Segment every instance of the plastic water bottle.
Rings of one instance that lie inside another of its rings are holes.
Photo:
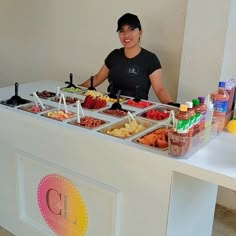
[[[205,116],[205,128],[207,128],[212,124],[214,109],[212,101],[210,100],[210,96],[209,94],[206,98],[205,105],[207,106],[207,110]]]

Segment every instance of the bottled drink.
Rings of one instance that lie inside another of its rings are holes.
[[[201,112],[201,116],[202,114],[200,123],[201,127],[201,130],[205,129],[205,116],[207,111],[207,107],[205,103],[205,97],[203,96],[199,96],[201,97],[198,97],[200,104],[199,104]]]
[[[213,118],[214,116],[213,121],[218,123],[218,132],[222,131],[224,128],[226,121],[226,115],[228,107],[229,96],[225,89],[225,82],[219,82],[218,93],[215,93],[211,94],[211,98],[213,101],[214,111]]]
[[[200,103],[199,99],[194,99],[192,100],[193,104],[193,108],[195,111],[195,122],[193,136],[194,136],[200,132],[202,127],[204,126],[202,125],[201,124],[201,115],[202,117]]]
[[[186,104],[188,108],[188,112],[190,116],[190,122],[189,135],[192,136],[193,136],[194,130],[195,120],[195,116],[196,114],[194,109],[193,108],[193,103],[189,101],[187,101]]]
[[[235,86],[233,82],[231,81],[227,81],[226,84],[225,88],[227,93],[228,93],[229,97],[227,111],[226,113],[229,114],[234,108],[234,104],[235,90]]]

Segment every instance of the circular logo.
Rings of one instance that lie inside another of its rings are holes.
[[[49,226],[57,235],[62,236],[74,236],[76,235],[81,236],[85,235],[87,229],[88,221],[87,212],[86,207],[82,198],[80,194],[72,183],[66,178],[62,176],[54,174],[50,174],[52,175],[45,176],[41,181],[38,187],[38,202],[42,215]]]

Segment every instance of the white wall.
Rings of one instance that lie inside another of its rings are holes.
[[[197,0],[199,1],[189,0],[188,5],[182,57],[179,81],[178,96],[178,101],[184,102],[200,95],[206,95],[211,93],[217,89],[219,80],[225,80],[230,75],[236,75],[236,14],[236,0]],[[218,194],[217,202],[229,208],[236,209],[236,203],[235,199],[236,195],[232,190],[220,187]]]
[[[236,79],[236,13],[236,2],[235,0],[231,0],[230,10],[228,20],[228,24],[226,36],[226,40],[224,54],[222,67],[221,72],[221,80],[225,80],[229,75],[235,76]]]
[[[223,60],[229,12],[230,4],[230,0],[189,0],[188,5],[184,41],[181,64],[178,92],[178,101],[183,102],[199,96],[204,96],[209,94],[216,90],[220,79]]]
[[[0,86],[12,85],[17,81],[21,83],[38,80],[45,80],[49,79],[63,81],[68,80],[68,76],[71,71],[74,75],[77,84],[94,75],[103,64],[105,58],[110,51],[121,46],[116,31],[117,19],[126,12],[136,13],[139,17],[143,26],[144,34],[142,40],[142,46],[156,53],[160,59],[163,66],[164,78],[164,82],[174,99],[176,97],[181,55],[184,29],[187,3],[187,0],[180,0],[176,1],[168,0],[151,0],[145,1],[139,0],[121,1],[107,0],[98,1],[66,0],[0,0],[0,27],[1,31],[0,44]],[[105,90],[106,83],[100,89]]]
[[[236,79],[236,13],[235,15],[236,9],[236,2],[235,0],[231,0],[231,5],[228,20],[228,25],[227,30],[225,47],[223,61],[221,73],[221,80],[225,80],[228,76],[233,75]],[[217,202],[220,204],[232,209],[236,209],[236,202],[235,200],[236,196],[236,192],[233,191],[229,189],[222,187],[220,187],[218,193]]]

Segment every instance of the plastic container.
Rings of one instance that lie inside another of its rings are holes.
[[[168,133],[168,139],[169,155],[173,157],[181,158],[185,156],[190,151],[192,144],[192,136],[189,136],[188,133],[179,133],[175,131],[173,130],[175,129],[170,129]]]

